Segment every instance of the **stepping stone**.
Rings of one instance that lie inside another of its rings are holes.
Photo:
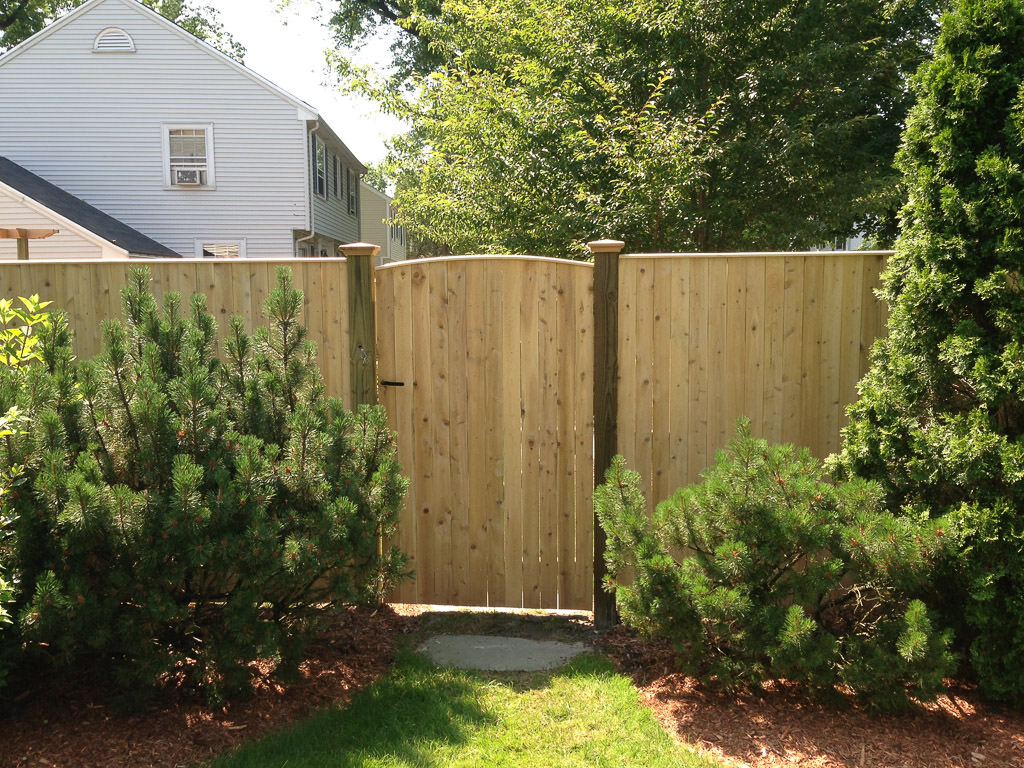
[[[418,650],[438,665],[489,671],[536,671],[560,667],[576,656],[591,650],[587,645],[581,642],[570,643],[527,639],[523,638],[467,635],[437,635],[427,640]]]

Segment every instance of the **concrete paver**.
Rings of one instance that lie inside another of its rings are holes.
[[[428,639],[418,650],[438,665],[490,671],[535,671],[556,668],[566,663],[576,656],[591,650],[584,642],[571,643],[510,637],[466,635],[437,635]]]

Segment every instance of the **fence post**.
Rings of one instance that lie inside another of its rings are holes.
[[[594,259],[594,374],[593,379],[594,391],[593,406],[594,412],[595,456],[594,479],[595,487],[603,482],[605,474],[617,450],[618,363],[617,358],[618,324],[619,257],[625,242],[605,239],[586,243]],[[597,629],[608,628],[616,623],[615,596],[604,590],[604,580],[607,570],[604,558],[606,538],[598,520],[595,507],[594,518],[594,622]]]
[[[350,347],[351,399],[349,406],[353,411],[359,404],[377,404],[374,302],[374,258],[380,250],[379,246],[367,243],[354,243],[339,246],[340,253],[346,260],[348,291]]]

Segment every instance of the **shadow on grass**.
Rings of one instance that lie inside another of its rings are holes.
[[[323,712],[287,731],[277,734],[212,763],[210,768],[263,768],[289,766],[343,768],[347,766],[386,765],[430,766],[436,763],[434,755],[438,749],[464,743],[474,729],[494,722],[477,700],[473,681],[461,671],[434,667],[429,661],[409,651],[402,651],[391,674],[355,696],[346,708]]]
[[[535,744],[532,720],[513,727],[513,736],[502,730],[503,720],[519,714],[498,707],[489,710],[485,701],[496,688],[508,691],[500,699],[538,692],[550,701],[558,692],[546,690],[558,685],[603,687],[618,678],[618,687],[629,689],[627,698],[635,705],[635,693],[627,679],[618,677],[608,660],[585,654],[558,670],[528,673],[505,673],[475,672],[437,666],[409,650],[400,652],[393,672],[356,696],[348,707],[322,712],[292,729],[247,746],[212,763],[210,768],[327,768],[383,766],[440,766],[464,748],[480,758],[485,754],[507,766],[519,751],[541,750],[542,755],[552,752],[551,744]],[[548,712],[539,717],[560,719],[559,708],[537,703],[528,706]],[[579,704],[562,706],[564,716]],[[581,701],[579,693],[570,694],[574,702]]]

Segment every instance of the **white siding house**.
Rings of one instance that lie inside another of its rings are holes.
[[[337,243],[360,241],[359,218],[346,199],[334,195],[333,173],[359,176],[366,170],[312,108],[134,0],[91,0],[0,57],[0,155],[182,255],[276,257],[336,251]]]
[[[392,198],[364,182],[360,184],[362,201],[361,216],[362,239],[366,242],[380,245],[381,249],[375,260],[378,266],[408,258],[408,246],[405,227],[391,223],[394,214],[391,203]]]

